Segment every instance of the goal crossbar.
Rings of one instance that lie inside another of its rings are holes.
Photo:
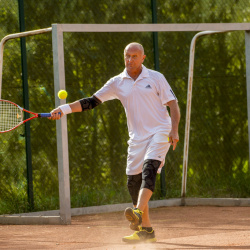
[[[184,32],[191,31],[195,32],[200,31],[214,30],[219,31],[228,31],[232,30],[236,31],[245,30],[250,30],[250,23],[189,23],[187,24],[54,24],[63,32]]]

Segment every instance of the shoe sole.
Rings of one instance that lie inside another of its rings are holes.
[[[124,212],[126,219],[127,217],[127,220],[131,222],[133,225],[135,227],[139,225],[139,220],[135,214],[133,213],[133,209],[129,208],[128,207],[125,211],[125,214]]]
[[[122,238],[122,241],[128,243],[143,243],[141,242],[146,243],[154,243],[158,240],[155,238],[144,240],[131,240],[124,238]]]
[[[140,231],[140,227],[138,225],[134,225],[131,221],[130,225],[130,229],[134,231]]]

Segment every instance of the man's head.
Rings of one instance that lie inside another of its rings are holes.
[[[144,49],[142,45],[138,43],[134,42],[127,45],[124,50],[124,54],[125,66],[128,72],[133,71],[141,71],[142,65],[143,62],[146,56],[145,54],[144,56]]]

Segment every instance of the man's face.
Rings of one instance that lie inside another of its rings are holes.
[[[136,46],[129,46],[125,48],[124,53],[125,66],[128,71],[132,71],[141,70],[141,66],[146,56],[143,54],[142,50],[141,50]]]

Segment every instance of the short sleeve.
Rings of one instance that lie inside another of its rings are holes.
[[[115,93],[115,83],[114,78],[112,78],[108,81],[107,81],[105,85],[94,94],[97,98],[103,102],[110,100],[117,99],[117,97]]]
[[[169,101],[176,100],[178,101],[174,93],[169,84],[164,76],[165,75],[160,74],[158,77],[158,78],[159,96],[161,100],[162,105],[166,105]]]

